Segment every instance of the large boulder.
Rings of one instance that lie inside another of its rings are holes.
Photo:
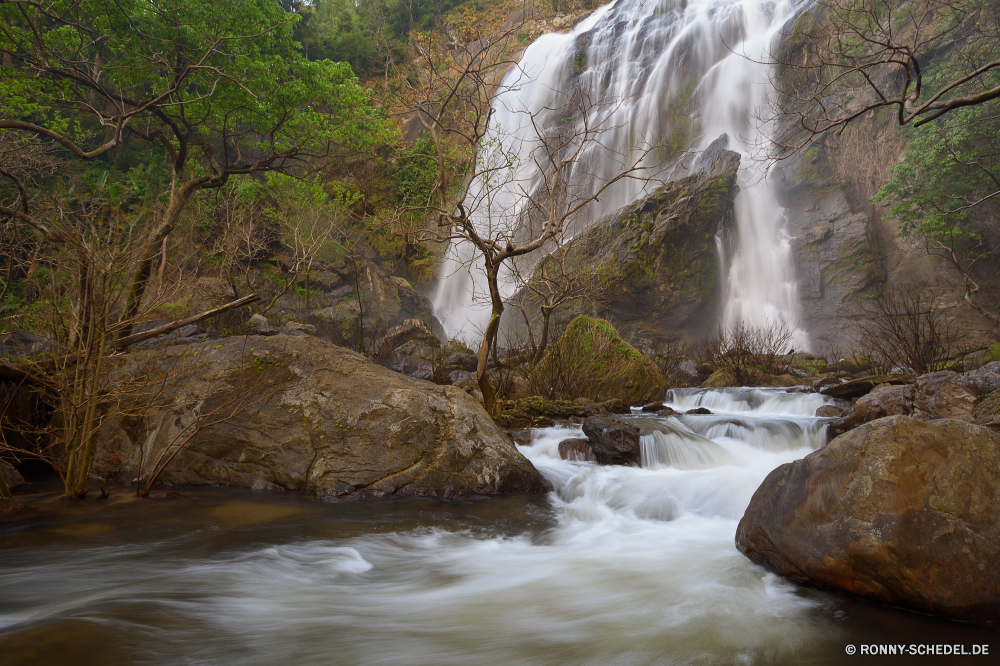
[[[601,465],[637,465],[641,463],[640,430],[637,426],[615,419],[602,416],[588,417],[583,424],[583,430],[588,439],[591,451],[595,460]]]
[[[959,420],[922,421],[908,416],[894,416],[871,422],[833,440],[826,447],[771,472],[754,495],[737,529],[736,547],[752,561],[801,583],[840,590],[871,599],[963,620],[1000,622],[1000,491],[1000,433]]]
[[[656,364],[622,339],[612,325],[604,320],[580,315],[572,321],[558,341],[532,370],[528,381],[534,385],[555,384],[570,399],[582,397],[599,400],[618,399],[626,405],[643,405],[655,399],[662,399],[666,392],[666,379]]]
[[[845,413],[839,419],[828,426],[828,433],[834,436],[842,434],[865,423],[889,416],[900,415],[909,415],[913,414],[914,390],[912,385],[900,385],[882,384],[871,392],[863,396]]]
[[[899,374],[895,375],[880,375],[865,377],[835,384],[822,389],[820,393],[826,396],[845,399],[859,398],[869,393],[876,387],[883,384],[901,385],[911,383],[916,379],[916,375]]]
[[[409,378],[372,363],[359,354],[312,337],[279,335],[268,338],[253,336],[179,348],[170,347],[151,358],[151,368],[166,375],[166,406],[152,405],[142,418],[108,424],[103,431],[103,446],[97,457],[97,473],[110,471],[115,460],[125,480],[136,478],[141,450],[146,469],[168,447],[185,439],[177,434],[198,415],[223,406],[244,388],[257,404],[232,418],[196,434],[189,447],[167,466],[159,481],[176,485],[220,485],[305,491],[328,497],[440,495],[445,496],[545,491],[550,485],[518,451],[477,402],[463,390]]]
[[[995,409],[989,406],[996,400],[992,396],[1000,387],[1000,363],[992,363],[977,370],[961,374],[953,371],[939,371],[921,375],[911,384],[886,383],[876,386],[871,392],[861,397],[842,417],[830,425],[828,431],[832,435],[839,435],[862,424],[891,415],[910,415],[923,420],[933,420],[947,418],[979,423],[983,425],[993,425],[998,421]],[[874,378],[854,381],[855,386]],[[900,375],[892,379],[898,383]]]
[[[915,386],[914,407],[914,417],[926,419],[948,418],[972,421],[975,408],[978,401],[980,391],[977,384],[961,374],[950,371],[939,371],[925,374],[917,378]]]

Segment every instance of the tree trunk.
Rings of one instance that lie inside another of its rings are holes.
[[[478,353],[477,376],[477,381],[484,400],[484,407],[491,416],[497,417],[500,411],[495,392],[488,379],[487,372],[488,360],[493,338],[498,329],[503,308],[502,303],[498,312],[495,306],[486,330]]]
[[[194,190],[188,186],[182,186],[172,193],[170,202],[164,214],[163,219],[153,238],[148,243],[138,263],[120,320],[125,321],[135,318],[140,309],[151,274],[153,264],[161,252],[161,247],[165,239],[174,229],[175,225]],[[129,328],[125,327],[119,331],[119,337],[124,337],[129,334]]]
[[[547,343],[550,318],[554,309],[542,307],[543,325],[540,343],[536,351],[534,358],[534,363],[536,364],[540,362],[547,347]]]

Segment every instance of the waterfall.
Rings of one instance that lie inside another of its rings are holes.
[[[797,326],[800,310],[788,236],[783,230],[784,216],[773,187],[748,157],[767,138],[771,129],[753,121],[753,110],[763,107],[770,89],[768,65],[760,64],[784,23],[795,14],[798,0],[619,0],[598,10],[567,33],[544,35],[526,49],[517,67],[507,74],[493,103],[495,125],[506,150],[525,171],[533,169],[530,156],[536,145],[528,115],[555,106],[574,89],[593,99],[613,102],[595,107],[590,123],[605,122],[610,107],[612,132],[586,147],[580,158],[579,178],[606,182],[617,173],[618,161],[605,159],[608,149],[626,154],[636,146],[655,144],[677,149],[702,150],[723,133],[732,139],[730,147],[744,154],[735,209],[740,243],[732,255],[726,281],[724,323],[760,324],[781,318]],[[456,243],[449,248],[433,305],[449,336],[474,333],[488,322],[489,308],[482,298],[487,293],[468,244]],[[649,193],[651,185],[638,180],[623,180],[604,192],[577,223],[581,228]],[[519,214],[520,187],[532,181],[526,171],[490,192],[493,213]],[[473,215],[477,228],[484,229],[495,222],[481,206]],[[791,344],[798,349],[808,349],[808,335],[797,329]],[[500,289],[508,297],[516,287],[506,274]],[[490,188],[473,182],[472,197],[480,197]]]

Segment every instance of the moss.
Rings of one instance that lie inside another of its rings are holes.
[[[666,388],[665,380],[659,368],[621,338],[613,326],[605,320],[579,315],[572,320],[560,339],[532,371],[537,382],[547,375],[569,376],[573,378],[566,397],[585,397],[593,399],[618,399],[627,405],[641,404],[662,397]]]

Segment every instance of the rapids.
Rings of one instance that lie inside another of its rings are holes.
[[[119,487],[109,503],[85,502],[47,513],[38,521],[5,526],[0,531],[0,661],[4,664],[145,664],[336,665],[773,664],[828,664],[854,661],[843,652],[847,642],[990,642],[990,635],[968,627],[796,587],[750,563],[733,546],[736,525],[757,486],[771,469],[822,446],[824,421],[810,416],[821,397],[772,389],[676,390],[667,398],[676,409],[711,404],[713,415],[666,418],[632,415],[643,437],[643,467],[607,467],[559,459],[558,442],[581,434],[578,427],[540,428],[522,451],[555,486],[548,497],[505,497],[459,501],[420,499],[328,504],[292,494],[184,490],[149,500],[135,500]]]

